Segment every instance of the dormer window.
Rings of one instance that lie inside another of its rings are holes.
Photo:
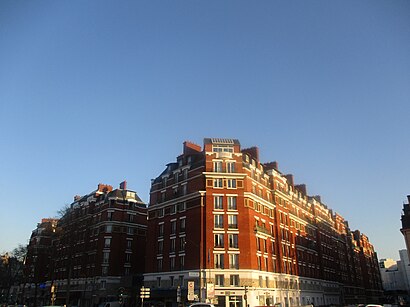
[[[214,145],[213,148],[213,152],[228,152],[233,153],[234,151],[234,150],[232,146],[222,145]]]

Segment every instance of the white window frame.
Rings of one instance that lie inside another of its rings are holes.
[[[224,215],[222,214],[215,214],[214,217],[214,228],[221,229],[219,228],[224,228]]]
[[[235,210],[236,212],[237,208],[237,196],[227,196],[228,210]]]
[[[213,196],[214,200],[214,209],[217,210],[223,210],[223,196],[221,195],[215,195]]]

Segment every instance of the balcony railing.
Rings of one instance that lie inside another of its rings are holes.
[[[270,231],[264,227],[262,226],[255,225],[254,231],[257,232],[263,233],[269,235],[271,235]]]

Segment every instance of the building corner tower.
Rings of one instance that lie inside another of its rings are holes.
[[[408,254],[410,250],[410,195],[407,195],[407,203],[403,204],[403,212],[401,218],[402,227],[400,230],[404,237],[407,250]],[[410,254],[409,257],[410,259]]]

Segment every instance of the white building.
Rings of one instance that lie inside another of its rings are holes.
[[[382,280],[382,284],[385,291],[410,291],[410,264],[408,255],[407,250],[399,250],[400,260],[396,261],[392,259],[381,259],[379,262],[380,271]]]

